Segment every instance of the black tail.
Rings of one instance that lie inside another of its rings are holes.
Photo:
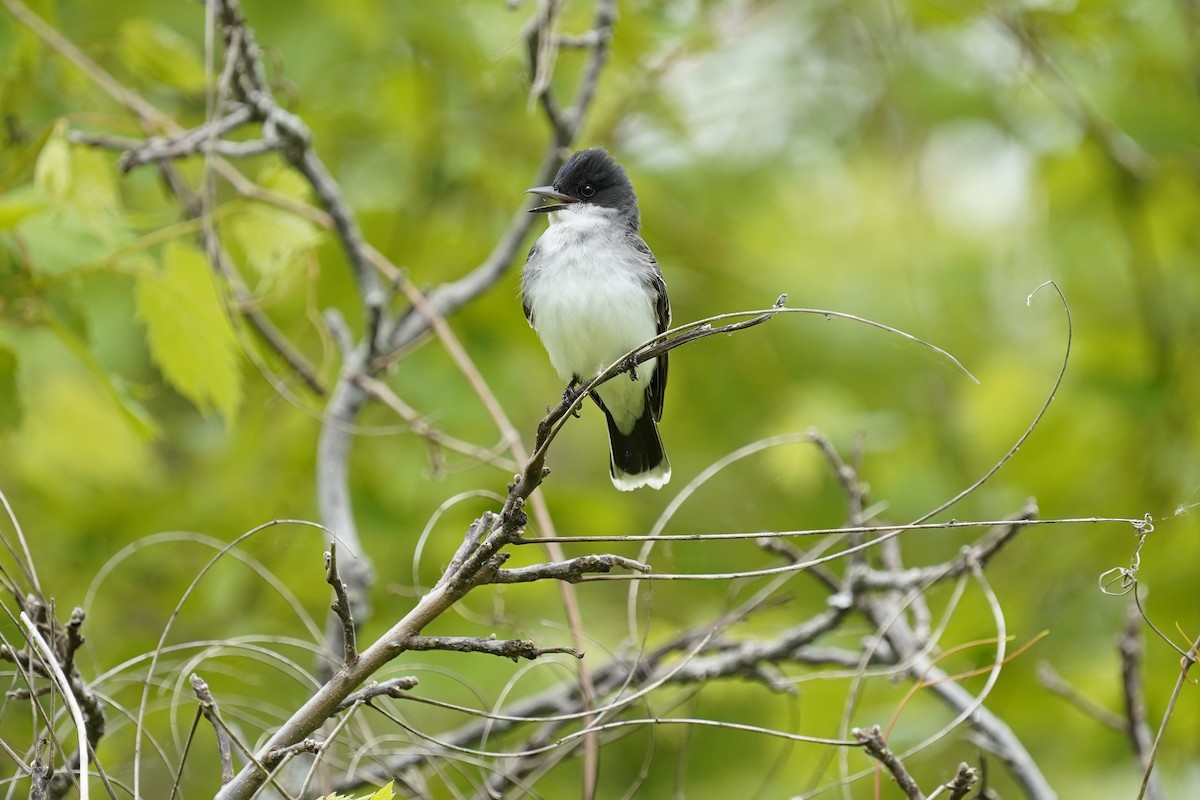
[[[671,479],[671,468],[648,403],[643,413],[628,434],[621,433],[611,415],[605,409],[610,443],[610,473],[614,486],[623,491],[630,491],[644,486],[659,489]]]

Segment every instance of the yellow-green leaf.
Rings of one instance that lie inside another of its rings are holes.
[[[54,130],[43,147],[35,163],[34,174],[34,185],[58,202],[66,198],[71,182],[71,160],[70,147],[66,138],[67,125],[65,120],[59,120],[55,125]]]
[[[389,782],[379,790],[371,796],[369,800],[394,800],[395,796],[393,789],[393,782]]]
[[[275,166],[264,169],[257,174],[257,181],[262,187],[268,190],[295,200],[306,201],[310,196],[311,188],[308,182],[294,170],[282,167]]]
[[[151,355],[167,380],[203,412],[214,406],[228,422],[232,420],[242,394],[238,345],[220,300],[206,259],[198,250],[177,242],[171,242],[163,247],[161,270],[145,270],[139,275],[135,292],[138,316],[146,322]]]
[[[29,185],[24,185],[6,193],[0,196],[0,231],[12,229],[26,218],[43,210],[46,206],[45,197],[36,189]]]
[[[85,219],[92,221],[95,226],[100,227],[120,214],[121,210],[115,166],[110,157],[100,151],[84,147],[71,148],[70,158],[71,180],[64,201]]]
[[[269,282],[278,281],[300,255],[316,246],[321,241],[322,233],[309,221],[287,211],[267,205],[254,203],[230,220],[227,227],[228,236],[240,247],[250,265],[258,274]]]

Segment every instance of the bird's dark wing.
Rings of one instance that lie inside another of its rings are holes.
[[[670,305],[666,287],[661,270],[651,250],[641,237],[634,235],[631,242],[652,268],[652,272],[647,279],[648,287],[654,295],[657,318],[656,332],[660,334],[664,332],[670,327],[671,315]],[[668,354],[663,354],[657,358],[656,368],[647,391],[647,397],[654,421],[659,421],[662,415],[668,370]]]
[[[521,284],[522,304],[523,311],[528,323],[533,327],[534,323],[533,309],[530,304],[527,294],[525,290],[526,276],[530,263],[534,258],[537,251],[537,242],[535,241],[527,256],[526,263],[526,270],[523,272]]]

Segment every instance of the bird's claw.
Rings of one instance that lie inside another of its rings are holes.
[[[577,384],[573,381],[564,389],[563,396],[563,404],[568,407],[577,400],[581,392]],[[570,414],[575,418],[580,418],[580,407],[576,406]]]
[[[624,369],[628,371],[630,376],[631,381],[637,381],[639,380],[637,372],[637,364],[636,357],[632,356],[624,362]]]

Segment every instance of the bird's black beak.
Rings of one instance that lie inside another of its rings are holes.
[[[541,206],[529,209],[529,213],[546,213],[564,209],[567,205],[579,202],[578,199],[562,193],[557,190],[552,186],[542,186],[528,189],[524,193],[537,195],[546,199],[556,201],[554,204]]]

